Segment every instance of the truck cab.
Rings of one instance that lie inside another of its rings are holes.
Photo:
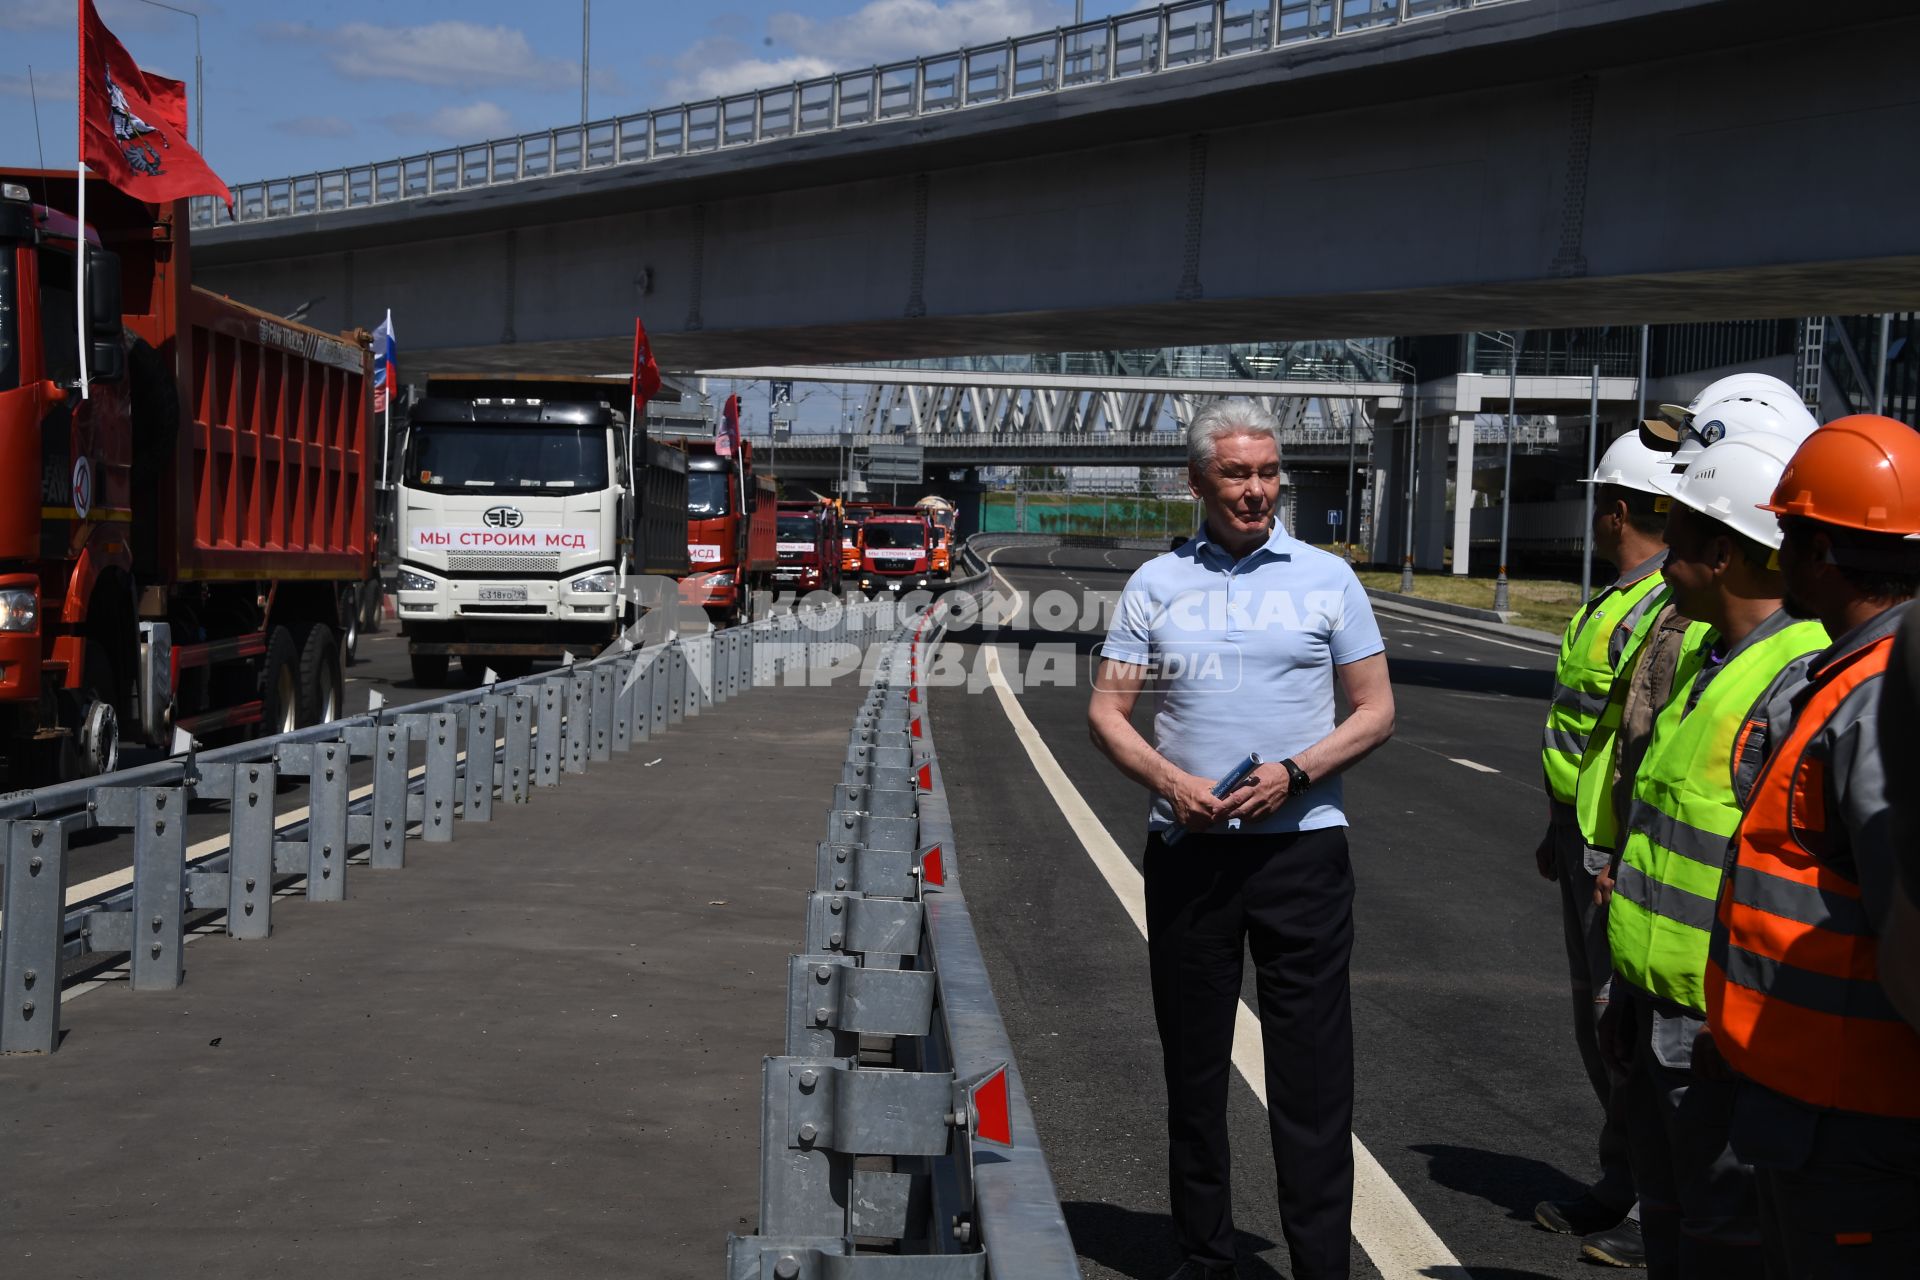
[[[783,502],[778,506],[777,547],[779,565],[772,575],[776,588],[793,592],[838,591],[840,581],[840,538],[833,508],[825,503]]]
[[[702,608],[716,626],[750,618],[756,594],[770,590],[778,563],[776,516],[777,492],[773,478],[755,469],[751,444],[742,442],[733,456],[720,455],[711,439],[693,437],[682,442],[688,456],[687,539],[691,573],[679,582],[679,600],[685,606]]]
[[[870,597],[885,591],[892,594],[929,588],[933,581],[931,567],[932,538],[930,524],[918,514],[876,514],[867,518],[860,531],[861,565],[858,584],[862,593]]]
[[[417,682],[444,683],[450,658],[458,655],[474,677],[490,665],[502,676],[522,672],[535,661],[593,655],[610,643],[641,607],[625,599],[627,582],[649,571],[647,542],[664,540],[641,526],[647,509],[645,477],[657,468],[685,477],[683,456],[642,439],[630,442],[624,415],[601,399],[558,400],[542,395],[456,397],[431,384],[428,396],[414,407],[406,435],[399,489],[400,556],[397,611]],[[672,532],[663,537],[677,553]]]

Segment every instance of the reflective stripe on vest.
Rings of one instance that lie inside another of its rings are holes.
[[[1611,851],[1619,847],[1618,818],[1614,803],[1614,779],[1619,733],[1623,723],[1628,692],[1620,678],[1636,665],[1657,620],[1671,597],[1671,589],[1664,584],[1646,596],[1636,608],[1633,626],[1622,644],[1614,682],[1607,703],[1588,738],[1576,774],[1574,806],[1581,835],[1588,846]]]
[[[1608,695],[1621,658],[1625,639],[1642,617],[1642,606],[1664,581],[1656,570],[1625,586],[1602,591],[1565,629],[1555,673],[1555,685],[1543,735],[1542,756],[1547,788],[1552,799],[1564,804],[1573,804],[1578,767],[1596,723],[1607,706]]]
[[[1793,623],[1737,652],[1712,679],[1689,711],[1688,707],[1715,634],[1698,623],[1688,630],[1672,697],[1656,719],[1652,738],[1636,779],[1621,867],[1622,877],[1637,877],[1635,895],[1617,894],[1608,907],[1608,934],[1617,973],[1633,985],[1696,1011],[1706,1008],[1703,985],[1712,919],[1699,905],[1716,901],[1741,810],[1733,781],[1737,745],[1755,707],[1788,663],[1827,644],[1826,631],[1816,622]]]
[[[1878,948],[1856,879],[1821,860],[1811,848],[1826,831],[1826,810],[1809,792],[1825,784],[1808,758],[1809,745],[1852,694],[1873,698],[1895,642],[1888,634],[1828,667],[1797,717],[1794,730],[1767,761],[1735,841],[1735,859],[1721,903],[1706,980],[1708,1009],[1717,1044],[1734,1068],[1765,1087],[1815,1106],[1909,1119],[1920,1118],[1920,1034],[1897,1015],[1878,982]]]

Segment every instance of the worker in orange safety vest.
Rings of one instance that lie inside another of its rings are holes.
[[[1882,680],[1920,577],[1920,433],[1889,418],[1863,415],[1840,419],[1813,433],[1794,454],[1766,508],[1778,516],[1784,538],[1779,556],[1790,611],[1820,620],[1835,641],[1808,666],[1806,682],[1790,696],[1790,730],[1778,731],[1737,832],[1710,942],[1706,987],[1708,1025],[1695,1044],[1695,1070],[1740,1078],[1728,1135],[1736,1155],[1757,1170],[1768,1255],[1796,1278],[1911,1277],[1920,1273],[1920,1033],[1900,1016],[1879,980],[1878,946],[1897,895],[1896,851],[1889,833],[1889,788],[1914,787],[1920,779],[1888,776],[1878,726]]]

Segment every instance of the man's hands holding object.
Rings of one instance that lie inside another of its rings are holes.
[[[1295,790],[1295,778],[1306,779],[1307,775],[1290,761],[1267,766],[1256,753],[1252,753],[1208,790],[1204,779],[1182,773],[1166,793],[1174,811],[1175,825],[1162,836],[1167,846],[1177,844],[1189,830],[1204,830],[1223,822],[1237,823],[1260,820],[1278,811]]]

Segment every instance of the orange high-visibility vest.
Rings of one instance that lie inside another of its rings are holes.
[[[1894,641],[1889,634],[1833,661],[1822,671],[1789,736],[1766,762],[1735,840],[1735,860],[1719,901],[1706,978],[1707,1012],[1717,1045],[1736,1071],[1771,1090],[1818,1107],[1892,1117],[1920,1118],[1920,1035],[1899,1016],[1878,981],[1878,942],[1855,875],[1822,859],[1828,825],[1823,762],[1807,755],[1807,747],[1852,693],[1885,673]]]

